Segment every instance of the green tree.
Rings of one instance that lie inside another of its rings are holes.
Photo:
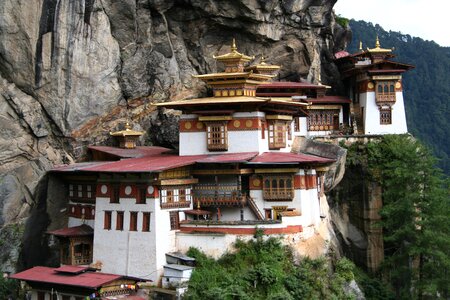
[[[388,277],[396,290],[398,297],[404,299],[421,299],[425,297],[439,297],[447,298],[450,284],[448,270],[450,270],[450,210],[448,192],[448,180],[445,180],[439,169],[435,168],[435,160],[428,149],[418,141],[407,135],[387,135],[379,142],[372,142],[367,145],[369,166],[374,176],[378,178],[383,188],[383,207],[381,211],[385,242],[385,257],[384,268]]]

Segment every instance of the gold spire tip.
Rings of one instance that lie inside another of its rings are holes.
[[[237,50],[236,41],[235,43],[235,38],[233,38],[232,43],[231,50],[232,52],[236,52]]]
[[[376,39],[375,48],[380,48],[381,47],[378,34],[377,33]]]
[[[363,49],[362,41],[360,39],[359,44],[359,50],[362,51]]]

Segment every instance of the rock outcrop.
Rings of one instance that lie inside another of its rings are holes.
[[[176,128],[160,124],[173,124],[174,116],[169,113],[157,112],[150,103],[198,96],[207,93],[204,84],[192,79],[191,75],[214,71],[218,68],[212,55],[227,51],[232,38],[236,39],[240,51],[256,55],[257,61],[263,54],[272,63],[282,65],[280,79],[297,80],[303,77],[316,82],[320,77],[322,82],[339,88],[337,70],[332,62],[333,53],[344,48],[350,33],[335,23],[332,8],[336,0],[263,1],[259,0],[221,1],[214,0],[166,1],[128,0],[124,1],[104,0],[5,0],[0,2],[0,152],[0,226],[18,222],[28,217],[32,208],[44,206],[43,211],[47,212],[45,199],[40,196],[36,188],[45,173],[52,165],[79,159],[87,143],[102,143],[108,138],[105,133],[116,127],[118,123],[129,119],[149,132],[146,139],[154,143],[170,146],[176,144]],[[170,133],[161,136],[159,127]]]

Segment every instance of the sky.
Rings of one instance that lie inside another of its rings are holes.
[[[336,13],[342,16],[350,19],[361,20],[378,24],[386,30],[398,31],[402,33],[421,38],[425,40],[432,40],[442,46],[450,46],[450,0],[338,0],[334,7]]]

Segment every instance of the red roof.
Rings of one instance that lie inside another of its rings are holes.
[[[298,153],[280,152],[266,152],[259,155],[250,161],[252,163],[262,163],[266,164],[275,163],[330,163],[336,160],[321,157],[312,155]]]
[[[258,86],[258,89],[263,88],[326,88],[325,86],[317,85],[312,83],[306,82],[270,82],[272,83],[262,84]]]
[[[102,152],[105,153],[122,158],[134,158],[148,156],[157,155],[166,152],[171,151],[171,149],[162,147],[152,146],[139,146],[133,149],[127,149],[115,147],[105,146],[89,146],[88,149],[92,151]]]
[[[248,161],[257,155],[258,155],[258,152],[246,152],[244,153],[235,153],[225,154],[215,155],[211,155],[205,158],[198,159],[196,162],[199,163],[231,163],[246,162]]]
[[[86,236],[93,235],[94,231],[93,228],[85,224],[81,224],[83,225],[78,226],[60,229],[52,231],[50,231],[47,233],[57,236],[67,237],[80,236]]]
[[[377,74],[394,73],[402,73],[406,71],[405,69],[379,69],[377,70],[368,70],[368,73],[371,74]]]
[[[350,54],[349,52],[345,51],[340,51],[336,53],[335,54],[335,58],[338,59],[349,56]]]
[[[351,101],[349,98],[341,96],[323,96],[325,97],[317,98],[309,98],[305,101],[315,104],[326,104],[324,103],[334,104],[338,103],[339,104],[347,103],[351,103]]]
[[[64,265],[66,266],[62,266],[54,270],[57,272],[62,273],[78,274],[86,271],[91,269],[88,267],[82,266]]]
[[[75,164],[66,166],[58,166],[51,171],[60,172],[72,172],[76,171],[91,172],[109,172],[113,173],[136,172],[160,172],[166,170],[195,164],[196,163],[224,163],[253,162],[264,154],[257,156],[258,152],[248,152],[244,153],[234,153],[226,154],[206,155],[183,156],[163,154],[138,158],[133,158],[123,159],[119,161]],[[301,162],[322,162],[320,157],[302,154],[292,154]],[[284,155],[284,157],[290,153],[271,153],[275,155]]]
[[[12,275],[11,278],[20,280],[36,282],[56,284],[74,286],[95,289],[113,281],[123,278],[125,276],[96,272],[90,272],[90,271],[69,275],[63,272],[58,272],[58,269],[39,266],[37,266],[16,274]]]

